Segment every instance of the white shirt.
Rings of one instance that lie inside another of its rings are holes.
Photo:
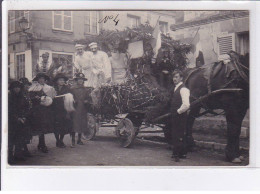
[[[190,105],[189,99],[190,95],[190,90],[188,88],[184,87],[182,89],[181,87],[180,94],[182,99],[182,103],[181,107],[177,110],[178,114],[181,114],[185,112],[189,109]],[[181,82],[177,84],[174,90],[174,92],[179,88],[182,83],[183,85],[183,82]]]
[[[105,52],[101,51],[97,51],[97,53],[92,53],[91,58],[93,70],[94,73],[97,74],[101,72],[103,72],[105,74],[105,78],[111,78],[111,64],[107,54]]]
[[[87,70],[89,70],[90,69],[92,64],[91,63],[91,57],[92,53],[88,51],[84,51],[82,55],[76,55],[75,60],[75,67],[81,71],[83,73]]]

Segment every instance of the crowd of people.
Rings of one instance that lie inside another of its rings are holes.
[[[16,160],[25,160],[25,156],[31,156],[27,146],[33,135],[37,134],[39,137],[38,150],[47,153],[48,149],[45,142],[45,133],[54,133],[56,140],[56,146],[60,148],[66,147],[63,141],[64,136],[70,133],[72,138],[71,147],[75,147],[75,133],[78,133],[77,144],[82,145],[81,135],[87,126],[87,110],[85,106],[91,103],[90,88],[84,86],[84,82],[87,81],[83,73],[77,73],[74,78],[75,84],[72,88],[66,84],[68,77],[61,73],[57,74],[53,81],[54,85],[52,86],[48,85],[49,77],[45,74],[39,72],[31,84],[26,77],[14,82],[12,82],[9,87],[9,97],[8,101],[9,105],[8,112],[9,120],[8,149],[9,163],[12,163]],[[69,103],[74,103],[70,108],[66,107],[66,98],[70,98]]]
[[[47,65],[37,66],[37,74],[31,83],[27,78],[22,78],[18,81],[11,82],[9,86],[8,113],[9,122],[8,147],[8,160],[11,165],[17,160],[24,160],[31,155],[28,149],[27,145],[35,134],[39,137],[38,150],[44,153],[48,153],[48,148],[45,142],[45,134],[50,133],[54,133],[56,140],[56,146],[60,148],[65,148],[66,146],[63,141],[65,134],[71,134],[71,143],[70,147],[74,148],[76,144],[83,145],[82,137],[82,133],[87,129],[88,123],[86,118],[89,112],[88,107],[92,104],[91,91],[99,87],[104,84],[111,84],[115,83],[120,84],[126,81],[129,73],[126,54],[119,52],[117,48],[112,49],[111,58],[104,52],[99,50],[96,42],[89,45],[91,51],[84,51],[84,45],[76,44],[75,47],[77,53],[75,59],[74,69],[75,73],[73,80],[70,80],[66,72],[54,71],[51,65]],[[167,74],[167,79],[173,76],[172,80],[177,88],[172,92],[171,105],[173,114],[172,121],[172,126],[174,134],[173,139],[173,156],[177,162],[180,157],[185,157],[186,153],[184,150],[183,139],[187,114],[186,112],[189,107],[189,90],[182,84],[182,73],[178,71],[172,74],[163,68],[162,71]],[[49,75],[50,69],[52,73],[56,74]],[[76,142],[76,133],[78,134]],[[45,59],[46,65],[48,60]]]

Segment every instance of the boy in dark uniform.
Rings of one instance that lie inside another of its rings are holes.
[[[189,99],[190,95],[190,91],[184,85],[182,81],[183,77],[182,71],[176,70],[172,73],[173,77],[173,81],[175,85],[175,88],[171,96],[171,105],[170,105],[172,116],[171,120],[172,134],[172,142],[173,148],[172,159],[173,157],[176,162],[179,162],[179,158],[186,158],[186,154],[187,152],[185,148],[185,143],[184,139],[186,127],[187,119],[187,110],[189,109],[190,105]]]

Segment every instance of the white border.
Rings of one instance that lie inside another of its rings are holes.
[[[9,1],[3,3],[3,22],[2,29],[4,29],[2,38],[3,42],[2,91],[4,91],[2,97],[2,127],[3,131],[2,140],[2,190],[55,190],[59,189],[66,190],[84,190],[88,189],[95,190],[120,190],[124,189],[129,190],[156,190],[160,189],[167,190],[205,190],[214,189],[218,190],[229,189],[260,189],[260,169],[255,167],[260,167],[260,143],[259,132],[257,132],[257,127],[260,123],[257,117],[260,107],[257,101],[259,90],[257,83],[259,80],[258,72],[260,72],[260,48],[258,43],[260,38],[255,35],[260,33],[259,24],[259,20],[260,7],[258,2],[246,2],[242,1],[236,2],[203,2],[199,1],[187,2],[188,1],[180,2],[173,1],[159,2],[153,1],[147,2],[143,1],[139,2],[125,2],[107,1],[101,2],[87,1],[64,1],[65,3],[58,1]],[[28,168],[24,167],[14,168],[7,168],[6,160],[7,156],[7,127],[7,70],[7,53],[8,55],[7,13],[7,9],[26,10],[32,10],[65,9],[69,10],[78,9],[110,9],[121,10],[128,9],[143,10],[147,9],[188,10],[229,10],[250,9],[250,52],[251,50],[250,77],[251,88],[250,111],[250,167],[174,167],[170,168],[150,167],[119,167],[115,168],[111,167],[106,168],[94,167],[38,167]]]

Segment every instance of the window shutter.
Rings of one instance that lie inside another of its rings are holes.
[[[218,57],[220,61],[223,57],[225,55],[230,51],[232,50],[235,51],[235,44],[234,33],[230,33],[232,34],[229,34],[218,36],[217,40],[218,44],[218,52],[219,56]]]

